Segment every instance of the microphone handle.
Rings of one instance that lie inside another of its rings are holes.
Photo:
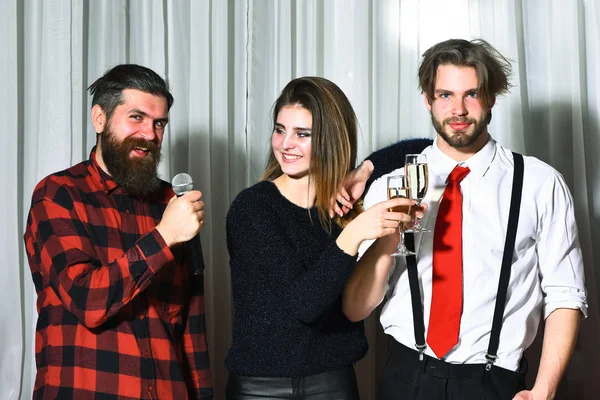
[[[204,262],[202,249],[201,244],[200,235],[199,233],[186,243],[187,251],[188,249],[189,267],[193,276],[197,276],[203,273],[205,267]],[[176,197],[180,197],[185,193],[179,193]]]
[[[200,235],[198,234],[188,242],[188,247],[190,263],[190,268],[193,275],[197,276],[203,273],[205,267],[204,262],[201,244]]]

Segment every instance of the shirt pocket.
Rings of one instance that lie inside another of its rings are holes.
[[[151,300],[155,307],[162,321],[172,324],[182,324],[184,320],[184,314],[186,311],[186,300],[189,296],[187,294],[189,290],[186,281],[183,277],[181,266],[174,263],[164,266],[162,272],[155,276],[155,281],[152,286],[152,291],[150,292]]]

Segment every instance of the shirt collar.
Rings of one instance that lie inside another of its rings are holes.
[[[437,136],[434,140],[431,158],[431,165],[435,165],[435,174],[446,178],[456,165],[467,166],[471,171],[470,176],[476,176],[481,177],[485,175],[491,164],[496,154],[496,142],[490,135],[487,142],[482,149],[465,161],[463,162],[458,162],[453,159],[440,150],[437,144],[438,138]]]
[[[93,178],[98,182],[105,192],[109,193],[115,190],[119,186],[110,175],[103,170],[102,169],[97,162],[96,157],[96,146],[94,146],[91,151],[89,156],[89,160],[88,169]]]

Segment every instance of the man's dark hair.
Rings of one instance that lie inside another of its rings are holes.
[[[122,91],[126,89],[135,89],[150,94],[164,97],[167,101],[169,110],[172,106],[174,99],[165,80],[149,68],[134,64],[122,64],[116,66],[108,71],[100,78],[87,88],[93,97],[92,102],[92,107],[97,104],[101,107],[106,115],[107,120],[109,120],[116,107],[123,103]]]
[[[512,74],[510,62],[492,46],[483,39],[477,39],[470,41],[459,39],[451,39],[432,46],[424,53],[418,72],[420,89],[426,94],[428,102],[431,104],[434,99],[435,84],[438,66],[443,65],[452,65],[462,67],[471,67],[475,69],[478,80],[478,97],[485,108],[490,109],[496,96],[507,92],[510,88],[509,80]]]

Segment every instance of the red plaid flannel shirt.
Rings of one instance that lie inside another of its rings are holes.
[[[203,278],[192,278],[185,261],[185,245],[169,248],[155,228],[173,192],[166,182],[157,195],[145,201],[128,196],[96,163],[93,149],[89,160],[43,179],[35,189],[24,238],[30,267],[38,296],[37,307],[39,314],[36,330],[36,355],[37,373],[33,399],[99,399],[212,399],[212,389],[205,330],[203,294]]]

